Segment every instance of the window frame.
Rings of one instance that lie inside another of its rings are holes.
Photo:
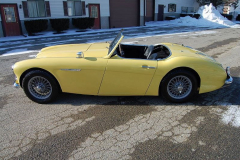
[[[83,13],[82,4],[82,0],[67,0],[67,7],[68,15],[69,17],[78,16],[83,16],[84,14]],[[69,8],[69,2],[72,2],[73,6],[72,7],[73,10],[71,15],[69,14],[69,10],[70,6]],[[75,14],[77,13],[76,10],[76,6],[77,2],[79,6],[78,8],[79,8],[81,13],[79,14]]]
[[[195,8],[193,7],[188,7],[182,6],[181,9],[181,13],[183,14],[187,14],[192,13],[192,14],[195,12]]]
[[[27,0],[28,15],[28,18],[37,18],[48,17],[47,12],[46,1],[44,0]],[[36,14],[37,12],[37,16],[31,16],[30,11],[31,10],[30,7],[29,2],[35,2],[37,7],[36,10],[37,8]],[[38,2],[41,2],[39,1],[43,2],[44,10],[44,16],[39,16],[41,15],[40,12],[38,4]]]
[[[169,3],[168,6],[168,12],[176,12],[176,10],[177,6],[176,8],[177,5],[173,3]],[[174,9],[172,10],[169,9],[172,7],[171,5],[175,6],[174,7]]]

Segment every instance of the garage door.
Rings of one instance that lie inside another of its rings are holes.
[[[110,28],[130,27],[133,26],[139,26],[140,14],[140,0],[110,0]]]
[[[146,0],[146,15],[145,20],[146,22],[151,21],[153,21],[153,16],[154,12],[153,14],[154,9],[153,11],[154,7],[154,1],[152,0]]]

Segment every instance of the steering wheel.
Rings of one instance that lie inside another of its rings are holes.
[[[124,57],[125,53],[124,55],[124,52],[121,47],[121,44],[119,44],[119,52],[121,57]]]

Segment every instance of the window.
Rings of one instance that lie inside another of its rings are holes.
[[[91,12],[90,17],[93,18],[98,18],[98,10],[97,6],[91,6]]]
[[[194,13],[194,7],[188,7],[188,13]]]
[[[181,13],[187,13],[188,11],[188,7],[181,7]]]
[[[82,5],[81,1],[67,1],[68,12],[68,16],[82,16],[83,15],[82,12]]]
[[[28,13],[29,17],[33,18],[36,17],[46,17],[46,8],[44,0],[28,0],[27,3]]]
[[[194,7],[181,7],[181,13],[194,13]]]
[[[15,12],[13,7],[3,7],[5,18],[6,23],[12,22],[16,22]]]
[[[176,12],[176,4],[168,4],[168,12]]]

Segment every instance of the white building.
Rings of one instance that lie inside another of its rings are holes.
[[[177,18],[179,18],[181,13],[194,13],[198,10],[199,6],[199,4],[195,1],[197,0],[155,0],[155,20],[160,20],[164,19],[169,16],[173,16]]]
[[[190,13],[194,12],[198,9],[198,5],[195,0],[125,0],[64,0],[23,0],[1,0],[0,5],[0,11],[1,15],[0,22],[0,37],[7,36],[15,36],[27,33],[24,25],[24,21],[28,20],[43,19],[70,18],[70,28],[74,26],[71,25],[71,18],[94,17],[95,21],[94,28],[96,29],[113,28],[117,28],[135,26],[140,26],[144,25],[146,21],[160,20],[164,20],[168,16],[172,16],[179,17],[181,13]],[[51,29],[50,23],[48,29]]]

